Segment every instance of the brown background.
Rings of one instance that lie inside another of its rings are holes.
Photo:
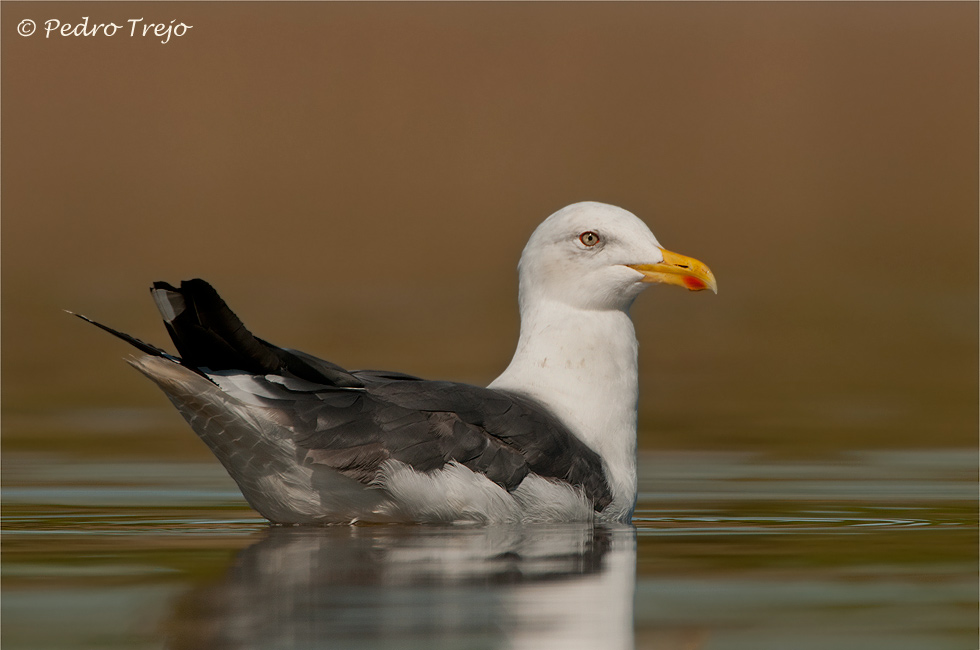
[[[208,277],[259,336],[355,367],[379,367],[485,384],[505,367],[517,337],[516,263],[527,237],[540,220],[569,202],[594,199],[620,205],[643,217],[666,246],[708,262],[720,281],[718,297],[654,287],[633,308],[642,352],[641,446],[756,448],[800,452],[839,448],[975,445],[977,420],[978,8],[977,3],[201,3],[2,3],[2,328],[5,444],[53,432],[38,421],[78,424],[96,409],[131,407],[159,413],[170,407],[154,388],[118,361],[126,347],[60,312],[75,309],[159,344],[167,340],[146,290],[151,280]],[[136,19],[193,24],[188,34],[163,46],[154,38],[17,36],[21,19],[79,21],[85,15],[92,23]]]

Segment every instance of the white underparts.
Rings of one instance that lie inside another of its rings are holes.
[[[455,462],[448,463],[443,469],[430,472],[418,472],[405,464],[395,461],[386,461],[375,484],[389,496],[377,514],[399,521],[444,522],[513,523],[591,521],[595,513],[591,505],[580,490],[566,483],[529,474],[512,493],[479,474]]]

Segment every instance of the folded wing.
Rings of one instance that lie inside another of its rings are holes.
[[[293,350],[277,347],[251,334],[210,285],[200,279],[182,282],[179,288],[157,281],[151,291],[181,357],[174,356],[106,326],[90,321],[151,355],[177,363],[205,377],[239,402],[258,408],[290,431],[302,464],[331,468],[368,486],[374,483],[387,460],[402,462],[419,472],[432,472],[454,462],[482,475],[511,492],[531,473],[579,487],[599,512],[612,500],[600,457],[580,440],[553,414],[527,396],[453,382],[425,380],[400,373],[381,371],[348,371],[333,363]]]

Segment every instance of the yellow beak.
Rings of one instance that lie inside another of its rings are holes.
[[[711,270],[703,263],[695,259],[666,250],[661,248],[663,255],[663,262],[658,264],[628,264],[627,266],[643,274],[642,282],[653,283],[664,283],[678,285],[693,291],[709,289],[717,295],[717,282]]]

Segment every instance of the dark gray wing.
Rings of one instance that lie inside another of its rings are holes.
[[[600,457],[543,407],[528,398],[511,393],[453,382],[424,380],[399,373],[376,371],[358,371],[350,373],[363,384],[362,388],[330,387],[297,379],[269,376],[253,378],[266,384],[263,402],[288,418],[298,446],[307,450],[306,462],[325,465],[367,484],[374,480],[382,464],[389,459],[400,461],[421,472],[435,471],[454,461],[481,474],[511,492],[532,472],[543,477],[559,479],[581,488],[599,511],[612,501]]]
[[[560,420],[544,407],[528,397],[504,391],[445,381],[424,381],[418,390],[409,382],[393,381],[375,389],[391,403],[403,408],[442,413],[478,430],[483,436],[500,441],[521,454],[529,471],[541,476],[560,479],[582,488],[600,511],[612,498],[599,455],[573,434]],[[498,481],[488,474],[491,479],[510,489],[510,485]]]

